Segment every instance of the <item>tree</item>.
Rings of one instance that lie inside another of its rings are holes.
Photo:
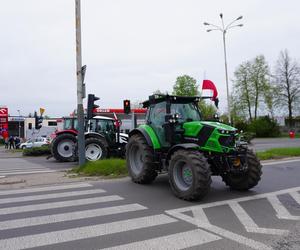
[[[199,95],[198,86],[195,79],[187,75],[185,75],[177,77],[175,85],[173,87],[173,95],[184,96],[195,96]]]
[[[280,107],[284,108],[288,110],[288,115],[289,125],[292,125],[293,112],[294,112],[299,102],[300,96],[300,68],[298,62],[290,57],[288,51],[284,50],[285,51],[281,51],[275,67],[275,76],[274,74],[275,81],[274,83],[277,89],[277,93],[276,104]]]
[[[236,113],[247,113],[250,121],[257,119],[258,113],[259,105],[261,101],[265,102],[269,108],[272,103],[272,98],[270,84],[268,77],[269,75],[269,68],[267,64],[263,55],[259,55],[251,61],[247,61],[241,64],[234,73],[235,77],[234,81],[233,104]]]

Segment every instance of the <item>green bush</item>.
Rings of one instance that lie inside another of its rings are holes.
[[[256,137],[276,137],[280,136],[280,132],[279,127],[275,120],[270,118],[269,116],[263,116],[265,117],[260,117],[250,123],[248,127],[248,131],[254,133]]]
[[[26,156],[35,156],[50,155],[51,153],[51,151],[50,146],[41,146],[43,147],[39,147],[27,148],[23,150],[23,155]]]
[[[0,145],[4,145],[4,141],[5,143],[4,139],[0,139]]]

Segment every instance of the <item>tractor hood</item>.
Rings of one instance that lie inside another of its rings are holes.
[[[194,121],[190,122],[187,122],[183,124],[183,127],[185,131],[184,135],[186,136],[190,136],[194,137],[198,135],[200,131],[204,133],[211,133],[215,128],[219,130],[220,133],[229,133],[231,134],[236,132],[238,130],[235,128],[230,126],[219,122],[207,121]]]
[[[204,125],[210,126],[214,127],[218,129],[232,132],[237,131],[237,129],[233,127],[223,123],[210,121],[201,121],[200,123]]]

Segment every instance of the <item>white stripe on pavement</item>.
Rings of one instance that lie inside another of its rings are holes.
[[[292,159],[290,160],[283,160],[279,161],[281,160],[276,160],[269,162],[264,162],[266,163],[262,162],[263,167],[264,166],[275,165],[287,163],[300,162],[300,159]]]
[[[291,215],[289,211],[287,209],[280,201],[277,196],[272,196],[267,198],[270,203],[276,212],[277,214],[276,213],[277,218],[281,219],[294,220],[300,220],[300,216],[295,216]]]
[[[103,249],[104,250],[125,250],[134,249],[138,250],[143,249],[168,250],[179,250],[197,246],[214,241],[221,239],[221,237],[215,235],[207,232],[200,229],[189,231],[170,235],[151,239],[122,245],[117,246]]]
[[[300,194],[297,192],[291,192],[293,193],[289,193],[294,200],[300,205]]]
[[[3,195],[18,194],[39,192],[50,191],[60,190],[69,189],[82,188],[87,187],[91,187],[92,185],[88,183],[77,183],[73,184],[62,185],[48,186],[29,188],[19,189],[14,190],[10,190],[0,191],[0,196]]]
[[[0,221],[0,231],[3,230],[19,228],[31,226],[41,225],[55,223],[60,222],[71,221],[81,219],[91,218],[110,215],[143,210],[148,208],[138,204],[126,204],[128,205],[123,205],[96,209],[79,211],[67,213],[56,214],[36,217],[4,221]]]
[[[263,228],[259,227],[241,206],[241,205],[236,202],[230,202],[229,205],[241,223],[245,228],[247,232],[257,233],[266,234],[279,235],[288,234],[289,231],[287,230],[276,229],[270,228]]]
[[[37,247],[45,246],[55,244],[84,239],[117,233],[144,228],[150,227],[177,222],[177,220],[161,213],[160,215],[157,215],[144,217],[120,221],[103,224],[70,229],[31,235],[0,240],[0,246],[4,249],[9,250],[30,248]]]
[[[0,209],[0,215],[10,214],[17,213],[21,213],[33,211],[43,210],[57,208],[74,207],[82,205],[94,204],[98,203],[102,203],[106,202],[123,200],[124,198],[121,197],[116,195],[111,195],[113,196],[106,196],[91,198],[72,200],[60,202],[51,202],[42,204],[32,205],[21,206],[4,208]]]
[[[34,201],[50,199],[59,198],[72,197],[76,196],[94,194],[104,193],[107,191],[100,189],[94,189],[90,190],[74,191],[69,192],[55,193],[47,194],[35,195],[31,196],[27,196],[12,198],[0,198],[0,204],[14,203],[19,202]]]
[[[4,172],[0,173],[3,174],[7,176],[10,175],[17,175],[28,174],[43,173],[50,173],[62,171],[64,170],[38,170],[36,171],[31,171],[15,172]]]

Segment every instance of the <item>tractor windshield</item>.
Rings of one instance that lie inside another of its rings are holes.
[[[178,121],[179,119],[179,122],[197,121],[201,120],[201,117],[200,112],[197,106],[193,103],[184,103],[186,104],[180,103],[172,103],[171,106],[171,114],[178,114],[179,116]]]

